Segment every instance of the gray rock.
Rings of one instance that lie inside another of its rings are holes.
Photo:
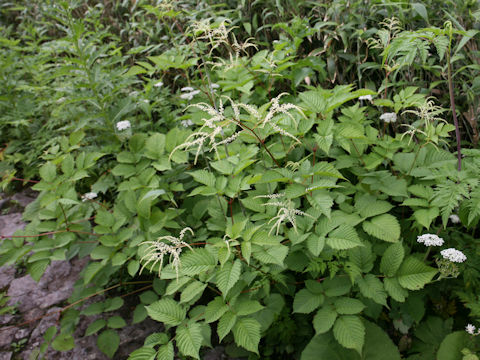
[[[10,352],[0,352],[0,360],[11,360],[12,358],[12,353]]]
[[[16,333],[15,334],[15,338],[16,340],[20,340],[25,338],[28,337],[31,331],[30,329],[26,328],[24,329],[18,329]]]
[[[9,286],[11,282],[15,279],[15,275],[16,271],[14,266],[12,265],[7,265],[9,266],[4,266],[0,267],[0,290],[5,288]]]
[[[18,329],[13,327],[14,328],[4,328],[0,329],[0,348],[9,348],[11,343],[14,341],[14,337]]]
[[[9,214],[0,216],[0,234],[3,236],[8,236],[6,237],[13,235],[16,231],[24,228],[25,224],[22,220],[22,214],[20,213],[11,213],[13,214]]]
[[[45,309],[62,302],[66,300],[72,293],[74,284],[87,259],[76,259],[71,262],[65,261],[53,261],[47,268],[41,279],[38,283],[33,280],[30,275],[27,275],[12,281],[8,290],[9,302],[12,305],[18,303],[18,308],[22,313],[36,308]]]
[[[17,202],[24,208],[36,199],[37,193],[28,189],[27,190],[14,194],[10,199]]]

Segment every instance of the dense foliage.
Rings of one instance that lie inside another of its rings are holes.
[[[478,359],[480,314],[480,245],[477,228],[480,217],[480,160],[478,124],[480,85],[479,45],[480,8],[477,1],[386,2],[382,1],[211,1],[33,1],[0,4],[0,75],[0,171],[6,192],[31,183],[40,196],[24,212],[28,227],[2,242],[0,264],[22,265],[38,281],[52,260],[90,257],[57,327],[49,329],[37,354],[39,359],[49,346],[64,351],[76,345],[71,333],[85,317],[102,315],[89,326],[84,336],[97,336],[99,349],[113,359],[120,340],[116,331],[130,321],[108,313],[123,306],[123,294],[135,299],[134,324],[149,317],[165,325],[165,332],[152,334],[128,359],[201,358],[206,348],[222,343],[230,355],[258,359]],[[86,307],[82,301],[98,295],[100,300]]]

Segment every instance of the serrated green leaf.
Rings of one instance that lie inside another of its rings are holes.
[[[129,355],[128,360],[154,360],[157,352],[153,348],[149,347],[143,347],[134,351]]]
[[[218,320],[229,308],[225,303],[221,296],[217,296],[215,299],[208,303],[207,307],[206,307],[204,316],[207,323],[210,323]]]
[[[104,331],[98,336],[97,341],[97,345],[100,350],[106,355],[110,358],[112,358],[117,350],[120,342],[120,338],[117,332],[113,330],[109,329]]]
[[[57,174],[56,173],[56,166],[52,162],[48,162],[46,163],[40,167],[39,172],[41,178],[47,182],[53,182],[55,179]]]
[[[170,342],[166,344],[159,347],[156,360],[173,360],[174,358],[174,351],[173,342]]]
[[[183,303],[191,301],[194,298],[198,296],[203,293],[204,290],[207,286],[208,285],[199,281],[194,281],[185,287],[185,288],[181,293],[180,299],[180,303]]]
[[[242,299],[244,300],[239,300],[235,305],[234,309],[235,313],[239,316],[244,316],[252,314],[257,312],[263,309],[264,307],[258,301],[254,300]]]
[[[108,327],[111,328],[115,329],[124,327],[127,325],[125,321],[122,317],[118,316],[113,316],[108,319],[107,324]]]
[[[113,297],[115,298],[110,298],[106,300],[104,305],[104,309],[103,311],[107,312],[116,310],[123,306],[124,302],[124,301],[122,298],[118,297]]]
[[[404,256],[405,252],[402,243],[398,242],[389,246],[385,251],[382,257],[380,265],[380,271],[387,276],[390,277],[394,276],[403,261]]]
[[[138,261],[136,260],[130,260],[127,267],[128,272],[131,277],[134,277],[138,270],[140,265]]]
[[[97,319],[88,326],[85,332],[84,336],[89,336],[97,332],[104,327],[105,327],[106,323],[107,322],[103,319]]]
[[[349,315],[345,315],[339,317],[335,322],[333,329],[334,336],[339,343],[346,348],[355,350],[361,355],[365,339],[365,328],[361,320],[358,316]]]
[[[343,277],[335,276],[337,277],[325,279],[323,285],[325,296],[332,297],[339,296],[347,294],[350,290],[352,285],[350,281],[347,277]]]
[[[316,334],[321,334],[329,331],[332,327],[337,317],[337,313],[334,308],[330,305],[321,308],[317,312],[313,319],[313,324]]]
[[[305,314],[313,312],[317,308],[323,304],[324,299],[324,295],[320,294],[315,294],[306,289],[302,289],[296,293],[294,298],[293,307],[293,313],[303,313]]]
[[[184,254],[181,258],[181,264],[180,272],[184,275],[188,276],[192,276],[197,275],[201,273],[206,272],[213,268],[217,263],[215,257],[206,249],[202,248],[198,248],[193,251],[190,251]]]
[[[44,273],[46,269],[50,262],[50,260],[49,259],[46,259],[42,260],[36,261],[27,265],[27,268],[28,272],[32,278],[33,279],[38,282]]]
[[[381,200],[376,200],[378,199],[374,196],[366,194],[357,199],[355,203],[355,208],[363,218],[367,218],[386,213],[386,212],[390,211],[393,207],[389,202]]]
[[[457,331],[447,335],[442,341],[438,350],[436,359],[441,360],[458,360],[462,359],[461,353],[464,348],[468,347],[469,339],[468,334],[464,331]]]
[[[418,290],[423,288],[426,284],[430,282],[437,272],[437,270],[431,267],[426,265],[420,260],[414,257],[410,256],[404,260],[397,273],[397,278],[400,285],[404,288],[411,290]]]
[[[389,214],[383,214],[373,218],[368,221],[363,222],[362,226],[365,232],[379,239],[389,242],[397,242],[400,237],[400,226],[396,218]]]
[[[385,278],[384,281],[384,285],[385,289],[390,296],[396,301],[400,302],[404,302],[406,298],[408,295],[408,291],[401,287],[397,279],[395,278]]]
[[[177,327],[176,334],[176,344],[180,351],[183,355],[190,356],[199,359],[199,352],[202,342],[202,335],[201,328],[200,324],[193,322],[189,322],[188,324]]]
[[[178,325],[185,319],[186,313],[185,309],[174,300],[169,298],[164,298],[157,301],[148,306],[145,307],[149,316],[154,320],[164,323],[168,325],[174,326]]]
[[[58,351],[67,351],[73,349],[75,346],[74,340],[73,336],[69,334],[61,333],[53,340],[52,344],[52,348]]]
[[[169,340],[169,336],[165,333],[151,333],[145,340],[143,345],[152,347],[156,345],[162,345],[166,344]]]
[[[214,174],[209,172],[206,170],[199,170],[189,173],[197,182],[213,188],[215,187],[216,179]]]
[[[334,303],[335,309],[338,314],[345,315],[351,315],[360,313],[365,307],[365,306],[360,300],[352,298],[345,297],[341,297],[336,299],[335,299]]]
[[[229,311],[222,315],[218,323],[217,328],[217,332],[219,337],[220,343],[224,337],[229,333],[235,324],[237,319],[237,317],[233,312]]]
[[[91,262],[87,267],[84,272],[83,279],[84,277],[84,283],[85,285],[89,283],[90,283],[93,278],[104,266],[102,263],[98,262]]]
[[[315,234],[311,234],[308,238],[306,242],[308,250],[315,256],[319,256],[323,249],[325,245],[325,238],[326,237]]]
[[[387,295],[384,289],[383,283],[376,277],[372,274],[367,274],[364,278],[360,278],[356,281],[362,294],[362,295],[373,300],[375,302],[382,305],[386,306],[386,301]]]
[[[234,337],[236,344],[248,350],[259,354],[258,350],[258,346],[261,337],[260,334],[261,325],[258,321],[252,318],[246,317],[248,318],[239,318],[233,327],[233,331]]]
[[[228,262],[221,268],[218,269],[216,275],[216,281],[218,289],[222,292],[224,298],[228,292],[235,284],[239,280],[241,272],[242,266],[241,261],[237,259],[234,263]]]
[[[326,241],[329,246],[333,249],[340,250],[344,250],[353,248],[359,246],[363,246],[363,244],[358,236],[358,235],[354,228],[350,225],[342,224],[342,225],[328,234]]]
[[[148,314],[144,305],[142,304],[138,304],[140,305],[137,305],[133,313],[133,324],[136,324],[143,321],[148,315]]]

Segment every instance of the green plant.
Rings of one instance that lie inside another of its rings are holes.
[[[50,345],[58,352],[75,347],[74,329],[85,316],[102,315],[87,328],[84,336],[96,336],[99,349],[114,358],[120,342],[117,332],[127,321],[109,313],[125,305],[121,296],[135,296],[134,324],[149,317],[166,325],[164,331],[146,337],[144,346],[130,354],[130,359],[187,357],[202,358],[204,348],[222,342],[231,354],[256,358],[425,359],[477,356],[479,342],[464,331],[465,325],[478,319],[479,259],[476,225],[480,219],[478,204],[478,151],[464,140],[455,160],[450,132],[468,132],[459,120],[452,126],[447,109],[452,95],[460,110],[470,107],[459,93],[475,94],[475,82],[452,81],[476,73],[476,66],[466,66],[477,32],[435,22],[445,15],[417,3],[337,2],[330,6],[303,1],[291,17],[286,2],[276,16],[269,3],[253,3],[248,11],[245,2],[235,11],[214,2],[153,5],[144,1],[111,3],[94,6],[73,2],[24,8],[23,18],[4,31],[0,73],[7,81],[1,101],[6,146],[0,154],[6,161],[5,187],[14,179],[31,181],[39,196],[25,211],[26,228],[5,240],[0,251],[0,265],[24,261],[31,276],[38,281],[51,261],[91,256],[60,320],[59,329],[49,330],[38,356]],[[32,106],[19,106],[32,121],[17,118],[10,100],[30,99]],[[464,254],[455,258],[424,239]],[[374,27],[395,12],[401,21],[385,21],[386,29]],[[106,298],[82,308],[83,301],[102,294]],[[31,67],[13,60],[28,53]],[[40,28],[33,25],[36,18],[45,20]],[[25,156],[17,149],[31,149]],[[170,48],[162,37],[175,44]]]

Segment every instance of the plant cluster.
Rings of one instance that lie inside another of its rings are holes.
[[[40,196],[25,209],[26,228],[11,237],[2,237],[0,264],[26,263],[28,273],[38,281],[51,261],[90,257],[57,326],[48,330],[36,354],[40,359],[49,346],[62,352],[76,346],[72,335],[79,322],[98,314],[83,336],[96,336],[99,349],[114,359],[120,340],[116,329],[150,318],[164,324],[165,331],[151,334],[128,359],[202,358],[204,350],[222,342],[230,355],[252,359],[479,359],[480,248],[477,227],[480,217],[480,151],[476,149],[478,100],[477,28],[480,11],[476,2],[392,2],[337,1],[320,4],[308,1],[259,1],[232,5],[208,1],[161,2],[146,1],[91,2],[38,0],[0,6],[0,76],[5,84],[0,91],[0,170],[3,188],[10,191],[18,182],[31,183]],[[124,305],[123,295],[137,299],[132,319],[110,314]],[[84,307],[84,301],[102,293],[105,299]]]

